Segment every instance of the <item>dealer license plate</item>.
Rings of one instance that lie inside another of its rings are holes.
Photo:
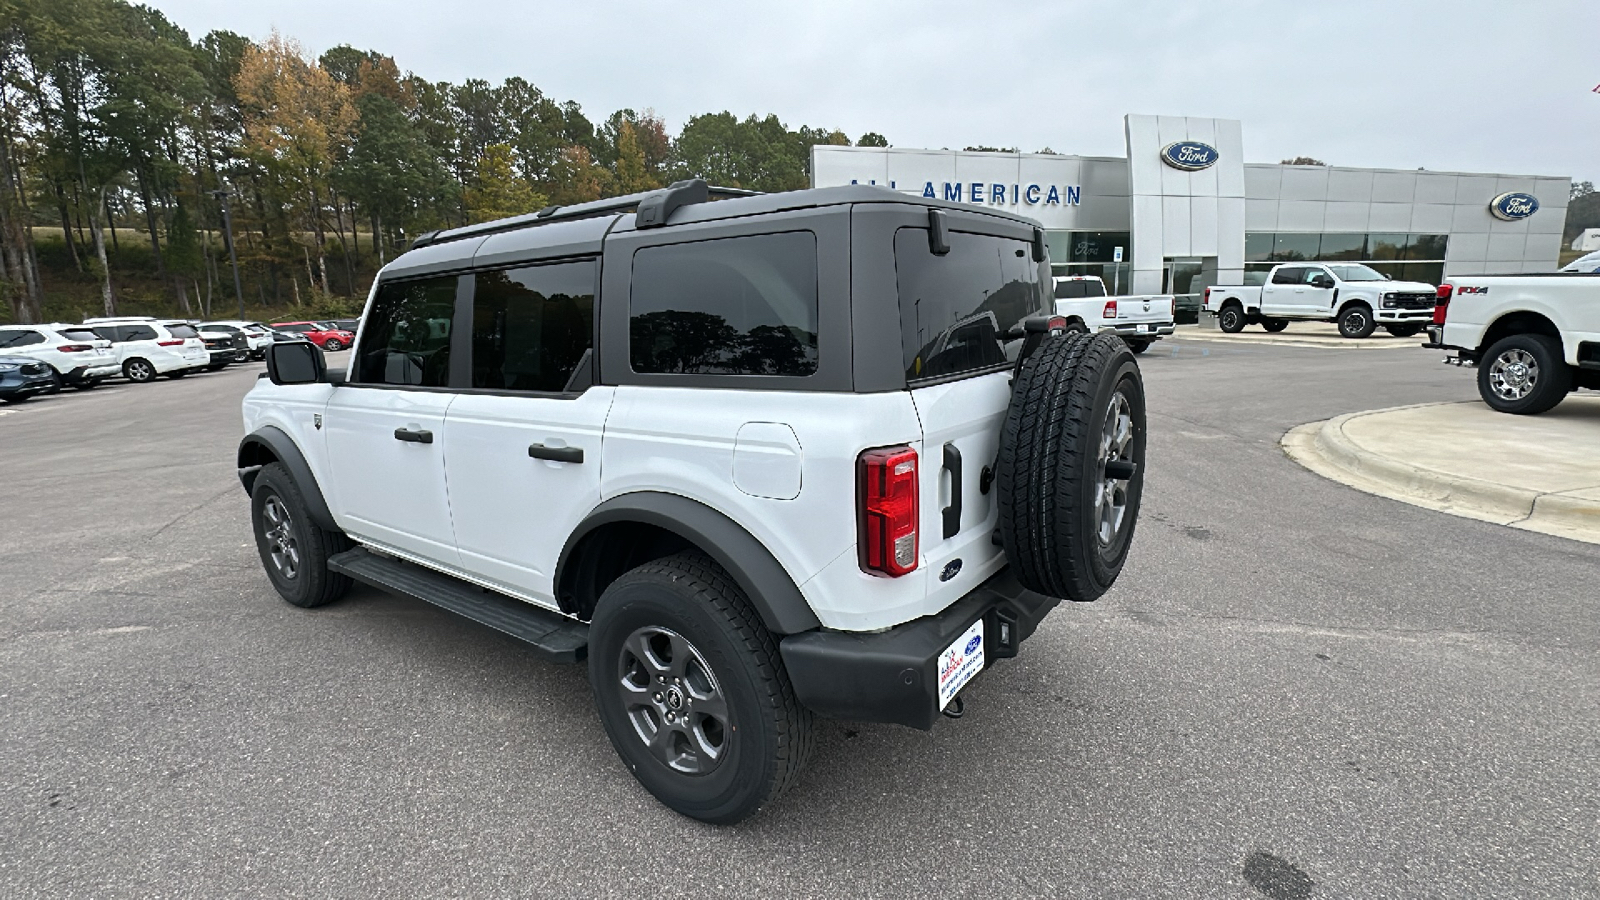
[[[942,652],[938,659],[939,701],[941,710],[946,707],[965,685],[983,669],[985,657],[983,642],[983,619],[976,622]]]
[[[1140,333],[1148,333],[1151,329],[1152,326],[1143,324],[1137,325],[1137,331]]]

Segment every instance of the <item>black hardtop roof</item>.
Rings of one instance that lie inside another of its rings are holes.
[[[715,202],[672,202],[671,192],[695,182],[681,182],[668,188],[562,207],[423,235],[411,248],[384,268],[389,275],[403,275],[469,265],[487,244],[515,244],[519,253],[538,255],[543,248],[560,246],[563,255],[598,251],[606,233],[637,229],[640,205],[666,201],[665,221],[653,227],[728,219],[795,210],[861,203],[896,203],[927,208],[940,208],[1003,218],[1037,228],[1035,220],[1007,211],[924,197],[874,185],[851,185],[762,194],[697,185],[701,195],[724,196]]]

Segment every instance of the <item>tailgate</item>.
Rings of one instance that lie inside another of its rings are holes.
[[[999,372],[916,389],[910,392],[923,428],[923,448],[919,473],[919,540],[931,608],[942,608],[966,594],[1004,565],[1003,550],[991,540],[997,524],[996,494],[982,474],[996,464],[1002,427],[1010,401],[1010,372]]]
[[[1118,301],[1116,322],[1120,324],[1155,323],[1164,323],[1173,321],[1174,315],[1173,308],[1174,298],[1170,296],[1128,296],[1113,299]]]

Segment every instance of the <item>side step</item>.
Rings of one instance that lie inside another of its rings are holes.
[[[419,599],[495,629],[529,644],[546,656],[558,662],[576,663],[586,658],[588,625],[518,599],[494,592],[412,563],[375,554],[361,546],[329,557],[328,568],[356,581],[387,592]]]

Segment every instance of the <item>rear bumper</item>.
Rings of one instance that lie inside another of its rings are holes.
[[[798,699],[818,715],[854,721],[897,724],[928,730],[941,714],[938,665],[940,654],[977,622],[983,621],[982,640],[985,670],[998,659],[1015,656],[1021,643],[1060,601],[1024,589],[1006,568],[941,612],[877,633],[814,631],[783,637],[779,648]]]
[[[1162,322],[1132,323],[1106,326],[1101,329],[1101,333],[1112,333],[1125,338],[1155,338],[1173,334],[1175,329],[1175,322]]]

